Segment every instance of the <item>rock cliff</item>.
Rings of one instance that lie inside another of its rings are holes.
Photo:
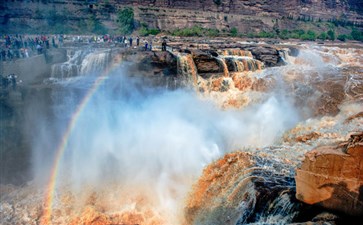
[[[106,3],[102,1],[59,0],[55,1],[15,1],[5,0],[0,3],[0,21],[3,26],[3,32],[17,25],[18,29],[22,29],[37,28],[36,24],[46,25],[49,24],[49,14],[51,19],[55,19],[60,16],[65,16],[69,23],[77,24],[77,22],[89,18],[91,14],[97,15],[108,28],[115,28],[117,18],[116,14],[117,10],[126,6],[131,6],[134,8],[135,18],[138,22],[156,28],[163,30],[169,30],[178,28],[189,27],[196,25],[208,28],[215,28],[221,30],[228,30],[233,27],[237,28],[239,32],[258,32],[262,30],[270,30],[277,27],[280,29],[293,29],[306,28],[306,24],[295,19],[300,18],[306,18],[325,21],[330,20],[334,20],[349,21],[359,25],[363,24],[363,2],[358,0],[302,0],[284,1],[274,0],[270,1],[264,0],[255,0],[251,1],[237,0],[193,0],[189,1],[175,0],[149,0],[145,1],[133,0],[111,0]],[[52,15],[52,10],[56,10],[58,14]]]

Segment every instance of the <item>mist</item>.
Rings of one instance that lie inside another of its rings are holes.
[[[170,90],[152,87],[130,75],[127,67],[121,66],[106,78],[79,115],[74,128],[70,135],[67,147],[61,160],[60,168],[57,180],[57,186],[68,185],[74,193],[83,193],[88,186],[97,189],[109,188],[113,185],[119,187],[118,191],[123,194],[142,195],[148,201],[152,208],[167,216],[169,224],[176,224],[180,219],[185,198],[205,166],[228,152],[250,147],[261,147],[273,145],[286,130],[294,126],[299,120],[298,113],[289,99],[281,93],[272,93],[259,104],[242,109],[221,109],[214,102],[200,99],[197,93],[188,89]],[[33,142],[33,169],[35,181],[46,183],[54,160],[54,154],[61,138],[76,109],[91,87],[97,77],[85,76],[71,82],[59,83],[60,88],[55,88],[51,94],[51,117],[45,116],[38,99],[34,99],[29,115],[33,119],[31,135]]]

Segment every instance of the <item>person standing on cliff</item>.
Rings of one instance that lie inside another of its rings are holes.
[[[2,48],[1,51],[1,57],[2,61],[6,61],[6,52],[4,48]]]
[[[139,46],[139,42],[140,40],[138,35],[136,41],[137,46]]]
[[[166,47],[167,43],[166,45],[166,40],[164,37],[162,44],[162,51],[166,51]]]
[[[131,36],[130,35],[129,42],[131,48],[132,46],[132,44],[133,40]]]
[[[148,42],[149,41],[145,40],[145,51],[149,50],[148,49]]]

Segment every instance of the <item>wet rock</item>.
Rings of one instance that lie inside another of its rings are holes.
[[[312,132],[310,133],[299,136],[298,135],[295,139],[296,142],[304,142],[304,143],[309,141],[314,140],[320,137],[321,135],[321,134],[316,132]]]
[[[245,48],[250,51],[254,57],[255,58],[263,62],[266,66],[270,67],[274,66],[278,66],[283,65],[282,60],[277,49],[272,47],[266,46],[254,46],[250,47]]]
[[[360,112],[356,114],[349,117],[345,120],[345,123],[349,123],[354,120],[359,118],[363,118],[363,112]]]
[[[192,54],[192,56],[198,71],[198,73],[216,73],[221,72],[220,65],[216,58],[215,58],[210,54],[206,52],[200,51],[193,51]]]
[[[194,187],[193,192],[190,197],[185,210],[187,224],[236,224],[239,216],[238,208],[240,203],[249,196],[243,194],[244,190],[251,188],[252,184],[248,179],[244,181],[243,176],[241,171],[248,168],[252,163],[250,156],[244,153],[232,153],[226,155],[221,159],[205,168],[202,176]],[[239,174],[239,176],[235,176],[232,174]],[[236,189],[233,191],[233,186]]]
[[[348,142],[335,146],[325,146],[317,148],[305,155],[305,159],[300,167],[296,171],[296,198],[308,204],[314,205],[318,205],[330,210],[342,212],[346,214],[356,216],[363,215],[363,138],[363,132],[352,134]]]
[[[281,224],[288,224],[295,215],[295,208],[291,201],[294,192],[288,188],[293,180],[292,177],[286,176],[284,169],[280,162],[273,161],[263,157],[256,157],[244,152],[236,152],[225,155],[224,157],[205,168],[201,177],[198,182],[194,185],[193,190],[189,197],[185,210],[186,224],[208,225],[213,224],[238,225],[254,223],[263,224],[273,224],[274,218],[279,217]]]

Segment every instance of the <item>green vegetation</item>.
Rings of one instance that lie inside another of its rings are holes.
[[[182,36],[186,37],[197,36],[201,37],[203,36],[214,37],[219,35],[220,33],[218,29],[215,29],[203,28],[199,26],[195,26],[188,28],[178,29],[171,31],[170,34],[176,36]]]
[[[316,33],[314,31],[308,30],[308,31],[300,36],[300,39],[303,40],[307,40],[312,41],[316,40]]]
[[[233,27],[230,31],[230,33],[232,37],[237,37],[238,35],[238,31],[236,27]]]
[[[329,30],[327,33],[329,40],[335,41],[334,40],[336,39],[335,32],[333,30]]]
[[[303,40],[314,41],[318,39],[321,40],[331,40],[333,41],[337,39],[341,41],[352,40],[363,41],[363,32],[356,29],[357,28],[352,28],[351,34],[341,34],[337,35],[335,31],[331,29],[326,32],[323,32],[318,35],[315,31],[311,30],[307,30],[307,31],[301,29],[293,30],[289,30],[285,29],[280,31],[279,33],[272,31],[262,31],[258,33],[239,34],[239,36],[243,37],[256,38],[278,38],[286,40],[287,39],[298,39]],[[232,37],[232,32],[231,35]]]
[[[329,37],[328,36],[326,32],[322,32],[317,38],[321,40],[325,40]]]
[[[104,26],[96,16],[95,14],[91,14],[89,18],[86,21],[86,32],[88,32],[96,34],[103,34],[107,33],[107,29]]]
[[[119,28],[119,32],[123,34],[131,34],[133,31],[135,27],[134,24],[134,13],[132,8],[126,7],[118,12],[117,19],[118,17],[117,21]]]
[[[352,39],[354,40],[363,41],[363,32],[358,30],[355,28],[353,28],[351,34]]]
[[[139,33],[141,36],[156,35],[160,33],[160,30],[158,29],[150,29],[146,27],[142,27],[139,29]]]
[[[346,41],[348,39],[351,39],[351,36],[350,38],[346,35],[345,34],[341,34],[339,35],[338,35],[337,39],[341,41]]]

